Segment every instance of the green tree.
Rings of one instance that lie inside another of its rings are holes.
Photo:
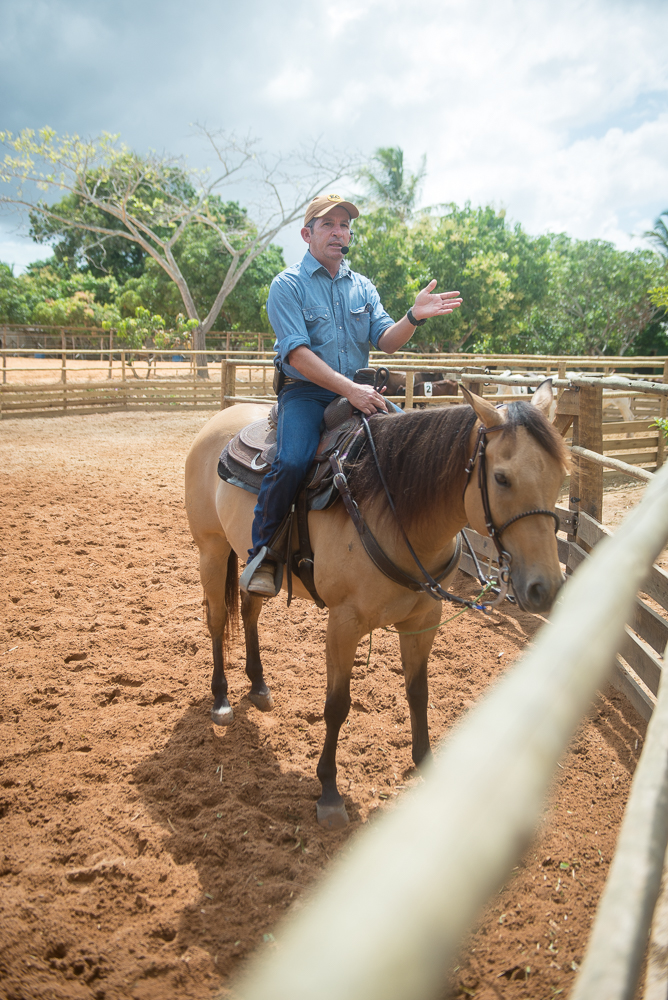
[[[533,311],[519,340],[525,351],[536,347],[543,353],[562,353],[623,356],[631,351],[643,332],[657,317],[657,310],[648,293],[648,289],[666,277],[667,265],[661,256],[651,251],[619,251],[610,243],[597,240],[585,241],[573,240],[562,234],[551,237],[551,247],[548,254],[550,273],[548,289],[544,298]]]
[[[463,306],[452,315],[432,320],[416,330],[411,343],[421,350],[459,351],[463,349],[504,351],[517,325],[544,293],[547,283],[546,238],[532,239],[519,226],[509,227],[502,212],[497,212],[491,207],[472,208],[468,203],[462,209],[452,203],[424,214],[415,223],[404,222],[390,209],[378,209],[356,221],[355,265],[377,285],[383,303],[392,316],[401,316],[412,303],[417,290],[435,277],[441,290],[460,290],[464,300]]]
[[[14,276],[12,268],[4,263],[0,263],[0,323],[23,324],[29,323],[33,304],[24,282]]]
[[[409,173],[405,170],[403,150],[399,147],[380,147],[375,151],[370,164],[362,168],[356,177],[365,184],[367,195],[359,200],[363,204],[384,208],[404,222],[412,217],[420,187],[426,173],[426,156],[423,156],[417,173]]]
[[[118,284],[112,276],[96,277],[92,274],[76,272],[72,273],[67,269],[52,262],[38,262],[29,266],[25,274],[15,276],[7,265],[0,264],[0,321],[8,323],[27,324],[32,322],[47,325],[98,325],[104,320],[118,318],[114,304],[119,290]]]
[[[68,195],[49,207],[57,219],[34,210],[29,213],[30,225],[29,233],[36,243],[53,245],[54,263],[70,272],[77,271],[97,275],[110,274],[122,285],[129,277],[139,277],[143,272],[147,254],[139,244],[128,239],[125,235],[113,236],[105,235],[95,239],[90,230],[76,227],[76,222],[82,220],[99,229],[114,229],[125,234],[126,228],[121,220],[106,215],[98,209],[86,203],[77,193]],[[73,223],[69,229],[59,219],[69,219]]]
[[[286,266],[281,248],[271,243],[263,252],[255,258],[226,299],[212,329],[217,330],[226,329],[267,330],[266,314],[263,308],[271,279]],[[199,314],[208,312],[220,286],[227,263],[216,236],[205,227],[192,225],[174,250],[175,258],[189,286]],[[134,316],[136,307],[140,305],[163,316],[170,325],[174,325],[176,316],[183,310],[183,304],[177,288],[161,268],[149,257],[143,276],[137,279],[130,279],[125,283],[117,301],[121,315]],[[244,212],[235,206],[241,216]]]
[[[0,203],[29,211],[34,234],[52,240],[75,230],[83,237],[73,248],[74,260],[101,252],[106,241],[124,240],[139,247],[176,285],[188,318],[198,320],[193,342],[196,350],[204,350],[206,333],[212,328],[224,303],[255,259],[266,249],[285,226],[300,218],[310,200],[356,166],[351,158],[320,149],[317,144],[285,158],[270,156],[259,149],[256,142],[220,132],[204,132],[219,166],[213,175],[186,168],[182,161],[155,154],[140,156],[106,133],[96,141],[83,141],[77,136],[58,136],[53,129],[45,128],[36,133],[28,128],[17,135],[0,132],[0,141],[7,151],[0,171],[0,179],[10,187]],[[199,313],[191,288],[178,261],[176,248],[193,225],[208,229],[226,263],[222,279],[205,316]],[[255,218],[228,221],[218,191],[234,182],[251,183],[259,201]],[[56,193],[69,200],[61,213],[35,194],[38,190]],[[205,372],[204,358],[197,365]]]

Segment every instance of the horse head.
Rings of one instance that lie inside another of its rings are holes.
[[[521,607],[528,612],[543,612],[549,610],[563,581],[557,549],[554,508],[568,465],[568,453],[561,438],[552,427],[547,417],[552,400],[552,380],[545,380],[533,395],[531,402],[519,401],[496,408],[486,400],[463,388],[463,393],[478,417],[472,433],[470,473],[465,493],[466,514],[472,527],[481,534],[492,536],[502,559],[509,563],[513,591]]]

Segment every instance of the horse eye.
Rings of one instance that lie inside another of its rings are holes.
[[[495,480],[498,485],[506,487],[510,486],[510,483],[506,476],[502,473],[495,473]]]

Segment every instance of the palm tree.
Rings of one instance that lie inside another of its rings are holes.
[[[655,221],[654,229],[647,231],[643,234],[663,255],[668,256],[668,209],[665,209]]]
[[[418,171],[414,173],[407,173],[404,168],[404,159],[403,150],[399,147],[381,147],[376,150],[371,161],[371,166],[363,168],[357,176],[366,184],[368,197],[360,200],[379,205],[388,209],[399,217],[402,222],[412,216],[420,186],[424,178],[426,169],[426,156],[423,155]]]

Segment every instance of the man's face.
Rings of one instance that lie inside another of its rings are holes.
[[[313,233],[308,227],[304,227],[301,231],[302,238],[309,244],[311,254],[320,262],[326,266],[340,263],[342,258],[341,247],[349,245],[351,237],[350,218],[347,211],[341,207],[334,207],[326,215],[314,220]]]

